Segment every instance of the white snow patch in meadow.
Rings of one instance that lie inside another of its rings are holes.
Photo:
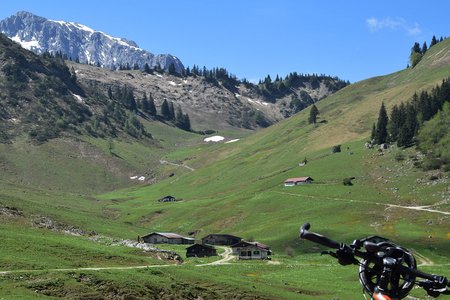
[[[144,181],[146,177],[142,176],[141,176],[137,179],[140,181]]]
[[[163,76],[159,74],[156,74],[157,77],[163,78]]]
[[[225,139],[223,136],[210,136],[212,137],[205,138],[204,141],[207,142],[217,142],[221,141]]]
[[[236,142],[240,140],[241,139],[234,139],[230,140],[224,143],[226,144]]]
[[[241,97],[241,95],[237,93],[235,93],[235,97],[237,98]]]
[[[169,84],[173,86],[174,86],[178,85],[173,81],[168,81]]]
[[[130,179],[131,180],[137,179],[138,176],[131,176]]]

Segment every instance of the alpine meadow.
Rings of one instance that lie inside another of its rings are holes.
[[[435,282],[419,283],[419,275],[408,276],[407,268],[450,278],[450,39],[433,37],[430,46],[412,45],[409,66],[396,72],[351,83],[336,76],[295,71],[283,76],[267,76],[258,82],[241,79],[223,67],[186,66],[172,54],[153,54],[140,48],[134,41],[114,37],[75,22],[54,21],[23,11],[0,22],[0,299],[363,299],[360,275],[365,272],[364,260],[355,262],[359,252],[348,246],[355,240],[371,236],[377,237],[359,246],[379,258],[397,251],[414,256],[414,263],[399,259],[397,283],[414,281],[400,297],[390,281],[388,290],[382,290],[386,272],[386,258],[373,261],[367,275],[374,282],[368,298],[377,299],[433,299],[448,290],[447,280],[439,293]],[[340,242],[340,249],[325,247],[324,237]],[[320,233],[323,237],[307,238],[310,232]],[[378,291],[392,298],[375,298]]]

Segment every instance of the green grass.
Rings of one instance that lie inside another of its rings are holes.
[[[158,123],[144,122],[155,141],[143,144],[130,140],[114,140],[112,154],[107,140],[88,138],[82,140],[58,139],[37,147],[21,139],[0,147],[0,207],[15,207],[24,212],[22,217],[0,216],[0,231],[4,242],[1,247],[0,265],[2,269],[41,269],[41,273],[14,273],[0,278],[0,297],[23,299],[37,297],[95,298],[100,296],[147,298],[162,295],[185,298],[201,296],[207,299],[228,298],[308,299],[359,298],[360,289],[355,266],[341,267],[332,258],[319,256],[321,247],[298,238],[298,227],[309,221],[313,230],[336,240],[349,243],[358,238],[374,234],[384,236],[431,259],[436,265],[424,267],[425,271],[446,275],[449,260],[450,236],[448,215],[387,206],[391,204],[407,206],[431,206],[435,210],[450,211],[448,180],[432,181],[429,173],[413,167],[416,154],[414,149],[391,149],[383,153],[363,148],[382,101],[389,107],[409,99],[414,92],[433,87],[448,75],[450,39],[433,47],[416,67],[385,76],[358,82],[319,102],[320,119],[328,122],[315,125],[307,124],[308,110],[275,125],[250,135],[245,132],[228,132],[219,134],[242,140],[231,144],[204,144],[202,136],[184,132]],[[109,237],[133,239],[153,231],[197,232],[197,240],[208,233],[229,233],[268,244],[274,252],[273,261],[280,264],[261,262],[234,262],[230,265],[196,267],[213,259],[186,259],[184,246],[170,246],[166,249],[178,251],[186,261],[185,265],[142,270],[123,270],[88,272],[51,272],[44,269],[85,266],[120,266],[163,263],[130,248],[116,247],[35,227],[32,222],[43,215],[57,222],[81,228],[87,232],[94,231]],[[314,184],[287,188],[282,185],[287,177],[312,176]],[[142,175],[157,180],[139,184],[129,180],[131,175]],[[181,201],[173,203],[160,203],[156,200],[170,194]],[[160,164],[159,159],[195,168],[192,172],[183,166]],[[344,186],[342,182],[345,177],[355,177],[353,186]],[[341,144],[342,153],[331,154],[331,146]],[[305,157],[309,162],[304,168],[297,166]],[[415,289],[413,295],[423,298],[425,294]],[[398,160],[398,153],[402,153],[405,160]]]

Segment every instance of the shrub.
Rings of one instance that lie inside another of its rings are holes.
[[[344,178],[343,180],[343,184],[346,186],[351,186],[353,185],[352,180],[356,178],[354,177],[347,177],[349,178]]]
[[[441,168],[442,162],[440,159],[434,158],[428,158],[423,161],[422,166],[423,170],[425,171],[432,170],[436,170]]]
[[[395,155],[395,160],[397,161],[401,161],[405,160],[405,157],[403,153],[399,152],[398,151]]]
[[[336,153],[341,152],[341,145],[337,145],[333,146],[331,151],[333,152],[331,153]]]

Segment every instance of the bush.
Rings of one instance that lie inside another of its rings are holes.
[[[442,162],[440,159],[434,158],[428,158],[423,161],[422,166],[423,170],[425,171],[432,170],[436,170],[441,168]]]
[[[331,151],[332,153],[336,153],[341,152],[341,145],[336,145],[334,146],[333,146]]]
[[[397,161],[401,161],[405,160],[405,157],[403,153],[399,152],[398,151],[395,155],[395,160]]]
[[[344,178],[343,180],[343,184],[346,186],[351,186],[353,185],[352,180],[356,178],[354,177],[347,177],[349,178]]]

